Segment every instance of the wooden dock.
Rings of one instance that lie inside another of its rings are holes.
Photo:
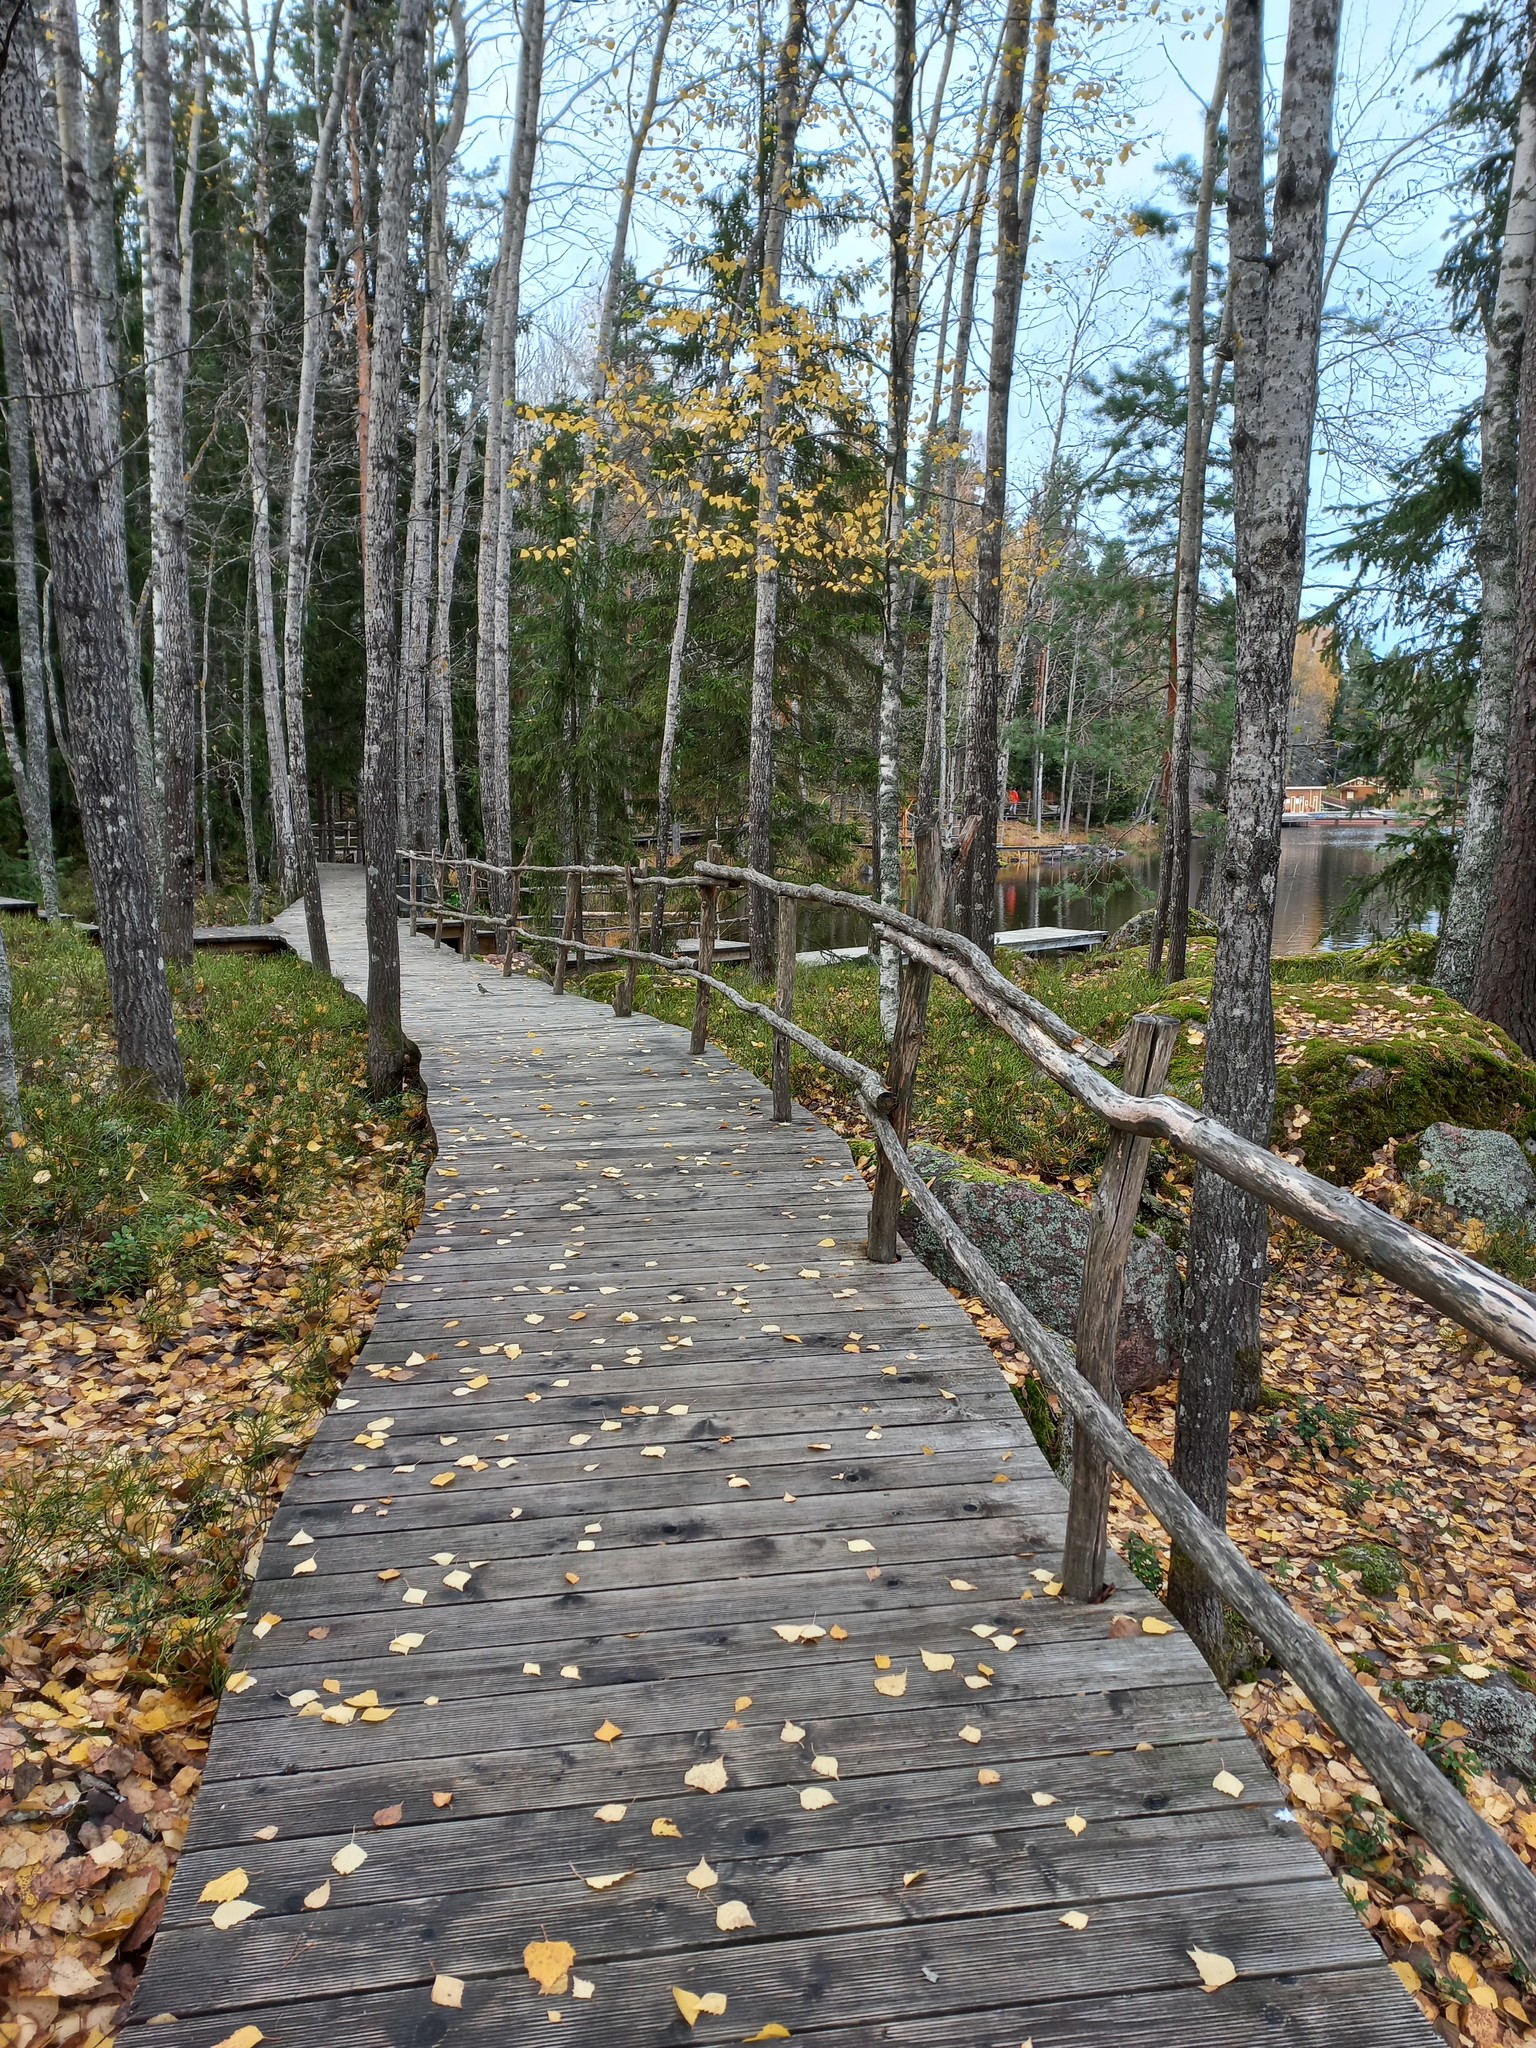
[[[873,1268],[861,1257],[867,1196],[842,1140],[807,1114],[775,1127],[764,1088],[714,1049],[691,1059],[685,1032],[483,969],[403,936],[406,1029],[418,1040],[440,1149],[420,1230],[385,1292],[372,1338],[302,1464],[269,1534],[185,1850],[122,2048],[379,2048],[442,2042],[623,2048],[785,2038],[816,2048],[1246,2048],[1409,2048],[1434,2039],[1309,1845],[1195,1650],[1117,1561],[1113,1597],[1091,1609],[1055,1598],[1065,1502],[968,1316],[915,1260]],[[363,980],[361,875],[326,872],[333,962],[354,988]],[[1190,1950],[1230,1958],[1237,1980],[1207,1994]]]

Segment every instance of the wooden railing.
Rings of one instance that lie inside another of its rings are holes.
[[[1113,1359],[1127,1261],[1151,1143],[1156,1139],[1204,1165],[1415,1294],[1526,1368],[1536,1368],[1536,1296],[1355,1196],[1307,1172],[1162,1092],[1179,1027],[1175,1019],[1139,1014],[1117,1048],[1098,1047],[997,970],[981,949],[942,926],[945,887],[937,841],[925,833],[918,842],[918,918],[846,891],[788,882],[714,859],[697,862],[691,878],[625,875],[630,945],[605,948],[607,959],[626,963],[613,1008],[631,1014],[639,965],[648,964],[695,982],[692,1052],[703,1052],[715,996],[771,1028],[774,1118],[790,1120],[789,1052],[793,1046],[843,1080],[861,1105],[878,1153],[866,1251],[874,1262],[894,1259],[901,1198],[905,1193],[971,1289],[1010,1332],[1021,1354],[1073,1423],[1075,1442],[1062,1576],[1064,1597],[1091,1602],[1102,1590],[1111,1473],[1123,1476],[1183,1554],[1266,1645],[1371,1774],[1393,1809],[1425,1839],[1527,1967],[1536,1970],[1536,1877],[1369,1692],[1323,1636],[1273,1588],[1125,1425],[1115,1389]],[[945,978],[1065,1091],[1109,1126],[1111,1143],[1092,1206],[1074,1348],[1043,1325],[960,1229],[913,1163],[905,1145],[933,977]],[[884,1075],[815,1037],[793,1021],[796,907],[809,902],[857,914],[907,962]],[[720,894],[749,887],[775,899],[778,914],[777,981],[772,1005],[750,998],[712,971]],[[699,890],[697,961],[639,947],[641,892],[681,887]],[[506,941],[555,950],[558,985],[586,870],[566,870],[566,909],[558,935],[519,924],[517,879],[531,870],[487,870],[504,889]]]

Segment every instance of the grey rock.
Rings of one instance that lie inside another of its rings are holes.
[[[1105,950],[1131,949],[1150,945],[1156,911],[1149,908],[1136,913],[1117,929],[1106,942]],[[1215,936],[1218,928],[1211,919],[1192,907],[1189,914],[1188,934],[1193,937]]]
[[[1397,1689],[1404,1701],[1417,1712],[1429,1713],[1436,1721],[1453,1720],[1468,1729],[1467,1742],[1486,1766],[1536,1787],[1536,1697],[1523,1691],[1501,1673],[1479,1683],[1459,1676],[1401,1682]]]
[[[1088,1208],[1053,1190],[999,1176],[929,1145],[912,1145],[912,1159],[957,1224],[1038,1318],[1057,1333],[1071,1337],[1075,1324],[1089,1225]],[[1170,1377],[1182,1360],[1182,1289],[1174,1254],[1159,1237],[1138,1235],[1132,1242],[1116,1354],[1116,1380],[1123,1394],[1140,1391]],[[966,1285],[929,1226],[915,1218],[911,1238],[920,1257],[946,1285]]]
[[[1519,1140],[1505,1130],[1471,1129],[1440,1122],[1427,1128],[1420,1142],[1420,1161],[1414,1182],[1463,1215],[1474,1216],[1494,1228],[1536,1231],[1536,1174]]]

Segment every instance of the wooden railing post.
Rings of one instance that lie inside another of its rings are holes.
[[[463,959],[470,959],[473,948],[473,923],[478,884],[478,873],[473,864],[466,863],[461,866],[461,933],[459,950]]]
[[[576,924],[581,890],[581,877],[579,868],[573,867],[567,870],[566,886],[560,943],[557,947],[552,989],[556,994],[563,993],[567,972],[567,961]]]
[[[781,898],[778,903],[775,1009],[785,1020],[792,1020],[796,963],[796,936],[797,910],[794,898]],[[785,1124],[792,1120],[793,1108],[790,1065],[791,1043],[782,1033],[774,1033],[772,1047],[773,1119]]]
[[[1112,1137],[1092,1207],[1076,1323],[1076,1369],[1110,1406],[1119,1409],[1115,1355],[1127,1264],[1150,1151],[1150,1141],[1118,1133]],[[1062,1581],[1066,1598],[1084,1602],[1096,1601],[1102,1592],[1111,1470],[1104,1458],[1079,1431],[1075,1438]],[[1177,1019],[1140,1013],[1132,1019],[1125,1041],[1122,1084],[1128,1094],[1155,1095],[1162,1090],[1181,1028]]]
[[[416,936],[418,929],[418,888],[417,855],[412,852],[407,855],[409,919],[409,929],[412,936]]]
[[[510,883],[510,897],[507,910],[507,924],[501,972],[503,979],[511,976],[513,952],[517,944],[516,931],[520,921],[521,905],[522,869],[520,865],[512,873]]]
[[[920,1057],[933,971],[909,960],[903,975],[887,1068],[886,1089],[891,1101],[890,1121],[904,1144],[907,1138],[915,1078]],[[866,1251],[871,1263],[894,1262],[903,1184],[883,1152],[878,1159],[870,1213]],[[915,915],[925,924],[938,925],[942,920],[945,890],[941,844],[937,825],[927,820],[916,829],[918,902]]]
[[[710,883],[701,884],[700,901],[698,966],[701,976],[712,972],[718,913],[717,887]],[[710,993],[702,980],[697,985],[690,1051],[695,1056],[702,1054],[707,1042]],[[721,858],[723,851],[715,842],[709,842],[706,856],[712,864]]]
[[[433,941],[435,949],[441,947],[446,888],[446,867],[442,856],[436,856],[432,862],[434,897],[434,924]]]
[[[638,952],[640,945],[640,894],[639,885],[633,866],[626,866],[625,880],[627,920],[627,943],[632,953]],[[613,1006],[615,1017],[632,1017],[639,961],[632,957],[625,964],[623,973],[616,987]]]

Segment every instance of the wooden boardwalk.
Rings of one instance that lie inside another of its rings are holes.
[[[968,1317],[915,1260],[873,1269],[861,1257],[867,1196],[841,1139],[806,1114],[775,1128],[764,1089],[716,1050],[691,1059],[683,1032],[480,968],[403,936],[406,1025],[419,1042],[440,1150],[420,1231],[386,1291],[371,1340],[289,1489],[266,1543],[249,1614],[234,1662],[252,1681],[224,1699],[189,1837],[123,2048],[377,2048],[441,2042],[618,2048],[782,2038],[819,2048],[878,2042],[917,2048],[1403,2047],[1432,2037],[1293,1820],[1221,1693],[1183,1634],[1142,1632],[1162,1611],[1116,1561],[1113,1598],[1089,1610],[1053,1598],[1065,1502]],[[359,876],[327,874],[333,960],[354,988],[364,977]],[[258,1913],[220,1929],[203,1887],[238,1868]],[[523,1966],[527,1943],[574,1948],[568,1984],[543,1993]],[[1189,1950],[1230,1957],[1238,1980],[1207,1995]]]

